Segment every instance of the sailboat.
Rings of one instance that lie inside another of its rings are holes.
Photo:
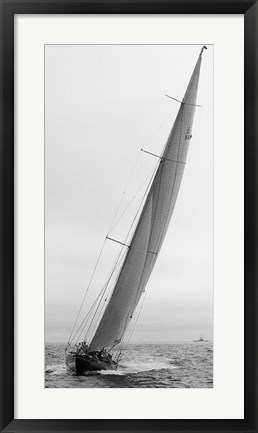
[[[208,342],[208,340],[203,338],[202,333],[200,337],[198,340],[193,340],[193,342]]]
[[[143,149],[158,159],[157,168],[146,192],[146,196],[129,242],[124,246],[126,250],[109,298],[101,312],[100,317],[91,336],[86,332],[83,340],[78,343],[78,336],[88,320],[88,315],[83,321],[79,328],[68,341],[65,352],[67,367],[80,375],[92,371],[115,369],[120,361],[123,348],[123,338],[144,291],[159,254],[174,209],[186,163],[187,154],[192,135],[192,129],[195,111],[200,71],[203,51],[208,48],[203,45],[182,101],[167,95],[181,104],[174,123],[161,155],[156,155]],[[100,301],[96,301],[92,308],[91,313],[95,317],[94,308],[100,306]],[[107,238],[119,243],[121,242],[107,236]],[[105,297],[105,291],[99,298]],[[77,344],[72,343],[77,337]]]

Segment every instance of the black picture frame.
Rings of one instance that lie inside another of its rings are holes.
[[[258,12],[257,2],[248,0],[165,0],[161,1],[153,0],[140,1],[126,0],[111,1],[63,0],[54,1],[46,0],[0,0],[1,24],[1,103],[0,190],[0,270],[1,292],[0,318],[1,322],[0,347],[0,430],[6,432],[94,432],[106,431],[137,432],[143,431],[158,432],[164,431],[183,432],[201,431],[216,432],[257,432],[257,375],[256,371],[257,347],[257,298],[256,294],[257,254],[257,227],[256,218],[258,201],[256,189],[258,168],[257,159],[257,104],[258,98],[257,75],[257,55],[258,41],[257,34]],[[244,14],[244,53],[245,96],[244,100],[245,122],[244,144],[245,148],[245,304],[245,377],[244,395],[245,411],[244,420],[231,419],[225,420],[99,420],[24,420],[14,419],[14,210],[14,39],[14,14],[67,14],[192,14]]]

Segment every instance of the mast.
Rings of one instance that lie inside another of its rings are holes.
[[[160,159],[159,164],[129,246],[112,294],[89,347],[89,351],[94,351],[106,347],[112,347],[120,342],[143,292],[157,259],[161,247],[174,209],[186,163],[186,159],[190,141],[192,137],[192,128],[195,110],[202,54],[207,47],[203,46],[199,56],[173,126]]]

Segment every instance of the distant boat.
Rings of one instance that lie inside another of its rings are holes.
[[[192,340],[195,342],[208,342],[208,340],[207,339],[203,339],[202,334],[201,334],[200,338],[197,340]]]
[[[122,244],[124,249],[123,260],[118,260],[119,266],[117,275],[108,296],[106,290],[114,272],[115,267],[107,283],[78,328],[73,327],[65,352],[67,366],[79,375],[91,371],[112,369],[116,368],[120,360],[123,349],[125,331],[132,322],[133,315],[145,288],[161,248],[175,205],[185,167],[188,149],[192,136],[192,128],[195,109],[202,55],[205,45],[201,51],[183,99],[180,103],[180,107],[176,119],[161,155],[156,155],[146,151],[160,160],[146,193],[146,198],[137,222],[128,242],[124,243],[106,236],[106,239]],[[81,305],[76,322],[81,311]],[[202,339],[198,341],[206,341]]]

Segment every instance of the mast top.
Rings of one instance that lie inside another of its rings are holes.
[[[201,53],[200,51],[200,56],[202,56],[203,51],[208,48],[204,45],[202,48]]]

